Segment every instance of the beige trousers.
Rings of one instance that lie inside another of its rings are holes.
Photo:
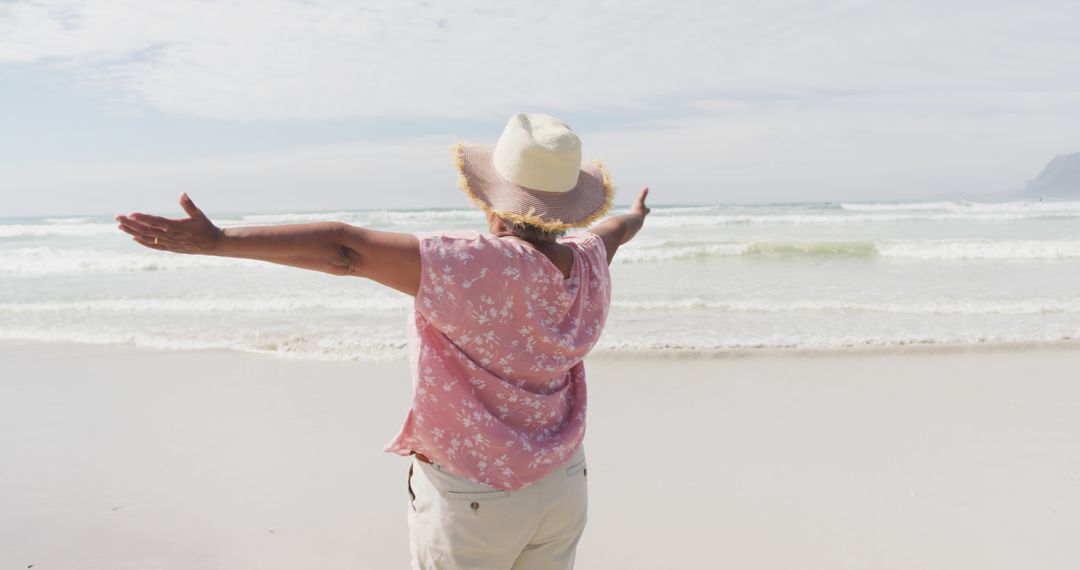
[[[518,491],[503,491],[476,483],[431,464],[413,458],[409,473],[409,505],[408,518],[412,569],[419,570],[483,569],[488,570],[564,570],[573,568],[576,548],[586,524],[587,512],[586,462],[583,446],[561,466],[540,480]]]

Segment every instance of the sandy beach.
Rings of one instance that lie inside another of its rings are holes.
[[[589,460],[590,521],[578,551],[579,569],[735,568],[870,569],[1075,569],[1080,558],[1080,350],[1055,349],[706,359],[595,359],[588,361],[590,404],[586,449]],[[290,360],[225,351],[177,351],[52,343],[8,342],[0,345],[0,568],[66,569],[388,569],[408,566],[406,460],[380,451],[400,426],[410,399],[406,362],[339,362]]]
[[[465,2],[0,0],[0,570],[397,570],[443,563],[510,564],[464,542],[480,536],[521,565],[576,556],[576,570],[1080,570],[1080,73],[1080,6],[1080,2]],[[415,446],[435,465],[410,489],[408,476]],[[460,488],[446,471],[524,494]],[[587,523],[581,536],[582,487],[587,487]],[[410,363],[423,383],[414,397]]]

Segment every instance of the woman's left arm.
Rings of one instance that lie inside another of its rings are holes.
[[[135,241],[148,248],[171,252],[254,259],[328,273],[333,275],[365,277],[415,297],[420,281],[419,241],[412,234],[371,230],[337,222],[225,228],[218,228],[197,208],[185,192],[179,202],[189,217],[185,219],[172,219],[141,213],[116,216],[120,229],[133,236]]]

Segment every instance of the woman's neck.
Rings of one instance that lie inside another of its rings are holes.
[[[522,237],[515,234],[512,231],[503,229],[492,232],[496,237],[511,237],[531,244],[540,247],[545,246],[558,245],[558,242],[554,238],[548,239],[541,239],[535,238],[531,239]]]

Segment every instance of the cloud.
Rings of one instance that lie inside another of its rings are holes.
[[[666,202],[743,203],[901,199],[932,199],[952,197],[993,198],[1000,193],[1017,190],[1061,149],[1080,148],[1080,109],[1066,110],[1066,97],[1027,95],[1022,113],[1014,102],[993,99],[883,97],[878,99],[864,97],[744,104],[732,108],[724,103],[717,114],[695,120],[675,119],[644,132],[590,133],[586,143],[590,152],[604,157],[625,192],[647,184],[658,190],[655,195]]]
[[[469,207],[466,198],[455,189],[456,180],[449,150],[452,139],[445,137],[419,137],[393,142],[365,142],[306,146],[298,148],[186,159],[130,160],[84,164],[63,164],[0,169],[0,197],[6,202],[5,215],[80,214],[102,214],[141,210],[164,211],[178,209],[178,196],[185,191],[201,204],[206,203],[219,211],[304,211],[322,209],[366,209],[422,207]]]
[[[144,137],[160,135],[148,120],[122,131],[132,136],[115,154],[76,165],[60,148],[63,131],[48,131],[58,142],[33,166],[12,164],[0,170],[0,190],[19,213],[93,212],[171,207],[180,191],[213,193],[219,208],[245,210],[461,205],[445,155],[459,128],[496,137],[509,113],[525,109],[584,119],[570,121],[582,135],[587,158],[603,158],[612,169],[623,201],[642,185],[651,185],[660,203],[910,199],[1021,188],[1051,156],[1080,150],[1080,68],[1080,4],[1073,1],[738,1],[654,0],[457,2],[286,0],[233,1],[0,1],[0,68],[43,68],[78,78],[81,88],[110,102],[110,109],[202,119],[199,135],[232,133],[238,142],[211,156],[191,159],[129,151]],[[344,120],[378,119],[378,140],[321,146],[316,137],[278,151],[244,150],[240,131],[259,121],[287,134],[291,126],[341,126]],[[110,137],[108,120],[101,120],[102,137]],[[38,120],[52,111],[39,104]]]
[[[0,3],[0,63],[50,62],[69,66],[95,88],[112,90],[131,104],[167,113],[236,120],[362,117],[424,118],[429,117],[498,118],[520,108],[613,113],[701,112],[694,104],[858,95],[1080,91],[1080,76],[1061,71],[1080,67],[1080,6],[1074,2],[961,2],[775,1],[763,2],[671,1],[502,1],[415,2],[394,0],[354,2],[264,0],[223,2],[61,1]]]
[[[1051,157],[1079,143],[1080,114],[1065,115],[1057,107],[1066,101],[1035,97],[1028,103],[1045,111],[1022,114],[991,112],[1001,104],[992,98],[975,103],[981,108],[966,114],[951,111],[963,101],[888,99],[884,102],[829,100],[814,103],[783,101],[723,108],[720,114],[694,119],[677,118],[653,124],[648,130],[627,131],[581,130],[586,158],[603,158],[618,185],[617,203],[626,203],[641,186],[651,186],[655,203],[870,201],[885,199],[994,198],[993,194],[1021,188]],[[85,164],[58,163],[0,168],[0,194],[10,215],[115,213],[129,210],[170,211],[177,208],[176,198],[182,190],[218,211],[282,211],[425,207],[470,207],[457,186],[448,147],[458,137],[447,135],[300,147],[271,151],[247,152],[192,159],[139,157]],[[493,142],[501,125],[493,121],[490,136],[478,142]]]

